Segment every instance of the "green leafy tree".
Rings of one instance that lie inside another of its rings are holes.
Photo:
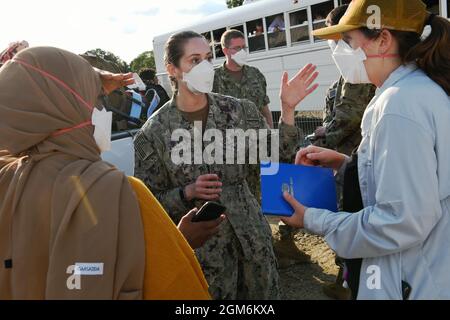
[[[226,1],[228,8],[232,8],[240,6],[243,4],[243,0],[226,0]]]
[[[134,72],[138,73],[141,69],[145,68],[149,68],[156,69],[155,60],[154,54],[153,51],[146,51],[142,53],[131,62],[130,67],[132,72]]]
[[[126,73],[130,71],[130,68],[126,62],[122,60],[122,59],[111,52],[107,51],[98,48],[96,49],[90,50],[85,53],[85,55],[94,55],[114,64],[115,65],[119,68],[121,73]]]

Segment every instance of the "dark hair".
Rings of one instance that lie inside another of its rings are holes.
[[[144,68],[139,71],[139,75],[141,79],[145,82],[145,81],[149,82],[153,82],[156,76],[156,72],[154,69],[150,68]]]
[[[171,35],[167,41],[165,47],[165,51],[164,60],[166,65],[172,64],[177,67],[181,66],[180,65],[180,61],[183,56],[185,51],[184,49],[187,42],[192,39],[197,38],[204,38],[203,36],[195,32],[191,31],[184,31]],[[170,78],[173,87],[177,90],[178,88],[177,82],[175,78],[171,77]]]
[[[389,31],[397,41],[399,46],[399,54],[403,64],[415,62],[419,68],[423,70],[430,78],[438,84],[446,91],[447,95],[450,95],[450,52],[449,48],[450,44],[450,22],[443,18],[431,14],[426,24],[431,26],[431,34],[423,41],[420,34],[413,32],[390,30]],[[377,39],[381,33],[381,30],[376,30],[365,28],[360,28],[361,32],[369,39]]]
[[[346,4],[335,8],[329,13],[326,19],[326,23],[328,26],[332,26],[337,25],[346,12],[349,6],[350,5]]]
[[[240,31],[238,30],[232,29],[223,33],[221,39],[221,44],[222,48],[228,48],[232,39],[241,38],[241,39],[245,39],[245,35]]]

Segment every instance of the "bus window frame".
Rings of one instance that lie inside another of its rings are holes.
[[[290,47],[307,44],[309,44],[313,43],[311,40],[311,36],[310,13],[307,5],[307,7],[300,8],[287,12],[287,14],[289,18],[289,35],[290,41],[289,43]],[[309,40],[307,40],[292,42],[291,32],[293,28],[302,27],[306,27],[304,26],[308,26],[308,32]],[[306,11],[307,17],[307,22],[302,24],[303,25],[296,25],[292,26],[290,23],[290,15],[293,13],[299,12],[300,11]]]
[[[214,47],[213,35],[212,30],[210,31],[202,32],[201,34],[203,37],[205,33],[209,33],[210,35],[210,41],[209,45],[213,54],[213,59],[216,60],[216,57]],[[206,40],[208,40],[207,38]]]
[[[440,16],[444,17],[445,18],[450,19],[450,0],[440,0]]]
[[[322,20],[314,21],[313,20],[313,6],[321,5],[321,4],[333,2],[333,8],[334,10],[337,6],[338,2],[337,0],[325,0],[320,2],[319,2],[309,6],[310,14],[311,30],[310,28],[311,35],[314,30],[315,32],[314,26],[317,24],[326,22],[326,15]],[[311,40],[311,43],[320,43],[326,41],[323,39],[317,38],[313,36],[310,36]]]
[[[244,22],[244,27],[246,32],[245,35],[246,40],[246,44],[248,48],[248,52],[250,55],[264,52],[268,52],[268,40],[266,26],[266,21],[265,17],[260,17],[262,18],[259,18],[247,21]],[[263,31],[265,48],[260,50],[252,51],[250,49],[250,43],[249,39],[253,38],[254,37],[249,37],[247,26],[248,23],[251,23],[258,20],[262,20],[263,27]]]
[[[446,1],[445,0],[438,0],[438,15],[443,16],[442,13],[443,13],[442,8],[442,6],[443,8],[442,3]],[[428,4],[424,2],[426,1],[425,0],[422,2],[426,5]],[[426,8],[428,12],[432,12],[428,10],[428,7]]]
[[[324,42],[324,40],[315,38],[312,34],[315,25],[326,21],[327,18],[313,22],[313,6],[322,4],[323,3],[332,3],[335,9],[336,8],[341,5],[342,0],[323,0],[323,1],[294,9],[289,11],[284,11],[280,13],[253,19],[229,26],[218,28],[214,30],[208,31],[212,40],[211,47],[213,54],[214,60],[221,60],[226,57],[216,57],[215,46],[220,44],[216,44],[214,40],[214,31],[222,29],[230,30],[236,27],[243,27],[244,31],[246,46],[249,48],[247,52],[251,55],[255,54],[268,53],[273,51],[292,48],[298,46],[319,44]],[[283,14],[285,25],[286,46],[284,46],[269,48],[268,29],[267,18],[278,15]],[[260,50],[250,51],[250,39],[253,37],[249,37],[248,23],[251,23],[262,19],[264,34],[264,42],[265,48]],[[305,27],[308,26],[308,32],[309,40],[307,40],[292,42],[292,37],[291,33],[293,29],[300,27]],[[291,19],[290,14],[303,11],[306,10],[308,21],[300,25],[291,25]],[[439,0],[441,5],[441,10],[446,9],[446,0]]]
[[[220,38],[222,37],[223,33],[227,31],[228,30],[227,27],[221,27],[211,31],[212,41],[213,39],[213,44],[212,48],[211,48],[213,52],[213,56],[214,60],[222,60],[226,58],[225,54],[223,53],[221,43],[221,39],[217,40],[219,41],[217,43],[214,37],[214,31],[218,31],[223,29],[225,30],[222,34]],[[224,56],[218,57],[216,55],[216,46],[218,46],[223,55]]]
[[[286,11],[284,11],[279,13],[264,17],[264,21],[265,20],[268,18],[275,17],[281,15],[283,15],[284,22],[285,28],[284,26],[285,40],[286,44],[282,46],[279,46],[271,48],[268,46],[270,45],[269,40],[269,32],[268,28],[271,25],[267,26],[267,21],[262,22],[268,27],[266,28],[265,27],[265,32],[267,40],[266,51],[270,51],[288,48],[289,46],[289,44],[287,34],[288,34],[287,29]]]

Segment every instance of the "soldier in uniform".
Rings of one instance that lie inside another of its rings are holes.
[[[234,97],[240,99],[248,99],[254,103],[265,118],[270,128],[273,128],[273,119],[272,114],[269,108],[270,99],[267,95],[267,86],[265,76],[256,68],[246,64],[247,50],[244,34],[238,30],[228,30],[222,35],[221,40],[222,51],[227,59],[222,66],[216,70],[214,81],[213,92]],[[260,179],[260,171],[258,165],[251,165],[249,175],[247,180],[251,190],[259,202],[261,202]]]
[[[371,84],[353,84],[346,82],[342,76],[327,92],[325,112],[323,126],[318,128],[315,133],[316,140],[312,143],[317,146],[333,149],[343,154],[351,155],[354,149],[358,147],[362,139],[360,128],[362,117],[367,106],[375,94],[376,87]]]
[[[227,207],[227,221],[223,222],[218,233],[201,248],[197,249],[196,253],[210,286],[211,296],[216,299],[276,299],[280,297],[279,279],[271,239],[271,230],[254,195],[247,184],[248,164],[236,164],[236,154],[248,153],[248,143],[245,150],[233,148],[234,164],[225,164],[224,159],[210,162],[203,158],[203,149],[187,148],[187,160],[180,163],[173,161],[173,152],[180,154],[179,140],[172,141],[173,132],[188,133],[184,146],[195,146],[195,135],[199,133],[198,124],[207,133],[214,129],[225,137],[229,129],[268,129],[267,123],[253,102],[211,93],[214,74],[211,49],[205,38],[194,32],[188,31],[172,35],[166,45],[165,61],[167,70],[175,87],[175,97],[151,117],[135,137],[136,159],[136,175],[146,183],[176,223],[184,213],[209,201],[219,202]],[[316,89],[318,85],[312,85],[316,77],[315,66],[308,65],[289,82],[285,73],[282,85],[282,121],[280,125],[280,152],[283,161],[292,161],[303,134],[294,126],[294,107]],[[228,146],[222,146],[225,155]],[[202,161],[194,161],[199,155]]]

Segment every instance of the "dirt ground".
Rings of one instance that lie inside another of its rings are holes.
[[[302,230],[299,230],[294,237],[296,245],[301,252],[305,254],[303,257],[304,261],[299,262],[291,261],[283,261],[287,263],[280,263],[280,275],[283,294],[283,299],[288,300],[328,300],[327,296],[323,294],[322,285],[326,282],[333,282],[337,276],[338,269],[334,262],[335,255],[322,238],[314,235],[309,234]],[[278,223],[279,219],[268,219],[272,228],[274,237],[277,237]]]

